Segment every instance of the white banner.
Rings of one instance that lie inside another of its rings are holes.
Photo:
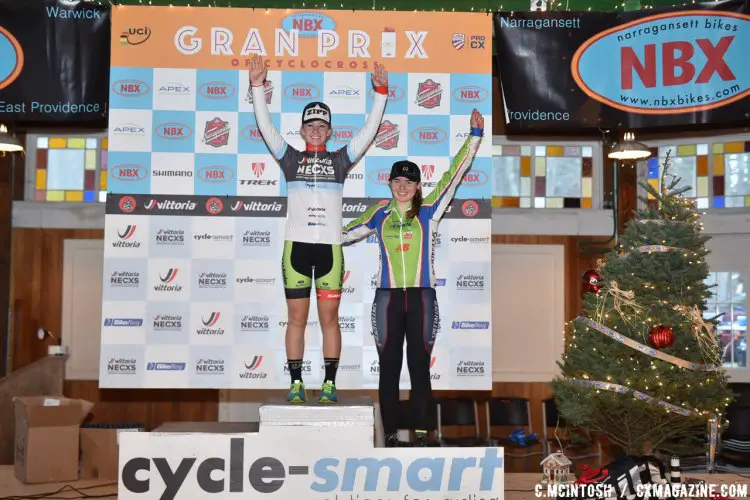
[[[388,101],[376,137],[347,175],[343,188],[345,223],[390,194],[387,177],[394,162],[408,158],[420,167],[423,195],[428,196],[467,140],[473,108],[484,114],[486,135],[455,193],[455,199],[440,225],[440,238],[434,256],[441,327],[437,335],[431,364],[433,388],[451,390],[491,390],[491,230],[492,164],[491,17],[465,13],[308,11],[129,6],[113,10],[111,51],[109,133],[106,162],[107,204],[101,345],[100,388],[288,388],[284,338],[287,316],[281,269],[288,183],[257,127],[246,59],[259,52],[269,63],[265,96],[272,123],[290,147],[305,149],[299,133],[301,111],[310,102],[323,101],[331,107],[333,132],[327,147],[331,152],[347,146],[362,128],[375,103],[371,79],[374,57],[388,70]],[[340,315],[343,345],[336,387],[343,389],[377,389],[378,358],[372,335],[373,277],[378,268],[378,247],[374,237],[345,248],[345,278]],[[307,329],[303,377],[309,388],[319,387],[323,373],[320,324],[313,299]],[[341,47],[318,52],[317,37],[341,40]],[[271,42],[288,37],[294,47],[276,54]],[[409,389],[408,370],[404,362],[401,389]]]
[[[101,345],[100,388],[286,388],[289,382],[284,345],[287,316],[280,265],[284,233],[286,197],[225,197],[162,195],[109,195],[107,202]],[[456,199],[440,224],[435,258],[440,324],[431,361],[432,388],[440,390],[487,390],[491,388],[491,289],[490,202],[473,202],[470,210],[462,209],[466,202]],[[343,345],[337,380],[339,389],[377,389],[380,376],[371,316],[379,254],[376,235],[344,248],[345,271],[339,319]],[[311,388],[321,383],[323,374],[322,335],[313,299],[307,326],[303,378]],[[357,216],[377,200],[347,198],[344,203],[345,221]],[[400,388],[410,389],[407,363],[403,364]]]
[[[224,498],[323,500],[501,500],[504,496],[504,461],[502,448],[364,448],[347,445],[345,440],[337,440],[339,430],[334,428],[288,427],[287,443],[280,443],[278,439],[261,433],[243,434],[211,434],[165,435],[146,433],[125,433],[120,436],[119,476],[118,499],[123,500],[192,500]]]

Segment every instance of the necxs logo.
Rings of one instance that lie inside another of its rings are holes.
[[[503,457],[498,457],[497,448],[484,448],[483,455],[448,458],[412,458],[391,456],[388,449],[374,449],[371,456],[345,457],[322,456],[309,463],[288,464],[277,458],[246,450],[246,445],[254,441],[239,437],[229,438],[229,450],[219,451],[217,457],[200,451],[205,449],[216,450],[216,445],[191,448],[185,455],[194,455],[179,459],[176,454],[179,447],[162,447],[165,457],[134,456],[122,464],[121,487],[134,494],[148,493],[152,496],[167,499],[177,498],[180,493],[194,492],[198,497],[205,493],[241,496],[256,493],[271,494],[283,489],[287,480],[309,483],[309,491],[321,494],[352,492],[397,492],[407,488],[412,491],[428,492],[428,498],[445,491],[459,491],[469,478],[463,477],[467,470],[476,469],[472,475],[482,478],[472,488],[482,492],[489,492],[496,488],[495,476],[503,471]],[[163,492],[152,491],[151,477],[157,478],[154,483],[163,485]],[[424,479],[424,471],[430,471],[429,479]],[[382,480],[383,475],[389,479]]]

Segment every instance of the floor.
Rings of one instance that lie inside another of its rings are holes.
[[[113,482],[91,480],[85,481],[78,481],[69,485],[55,483],[31,485],[25,485],[15,479],[13,466],[0,466],[0,493],[2,497],[11,500],[15,497],[53,493],[52,497],[59,499],[81,498],[83,494],[100,498],[116,498],[117,484]],[[505,499],[516,500],[529,500],[538,498],[533,491],[541,478],[541,474],[519,473],[506,473],[505,478]],[[735,482],[746,484],[750,484],[750,479],[740,477],[735,474],[716,474],[712,475],[694,474],[685,474],[684,476],[689,478],[693,477],[703,479],[710,483],[718,484],[725,483],[731,484]]]

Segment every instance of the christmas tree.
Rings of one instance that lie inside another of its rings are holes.
[[[715,330],[717,318],[704,319],[705,304],[712,291],[704,282],[710,272],[705,260],[708,237],[701,234],[700,216],[693,201],[681,195],[691,187],[678,185],[681,179],[669,173],[669,159],[666,155],[659,189],[645,182],[640,184],[654,197],[627,225],[619,245],[598,262],[598,287],[584,297],[584,313],[567,325],[567,348],[561,364],[562,375],[552,381],[560,414],[570,425],[608,436],[609,443],[629,455],[665,454],[690,455],[707,450],[707,432],[709,422],[723,423],[723,414],[732,397],[720,359],[721,350]]]

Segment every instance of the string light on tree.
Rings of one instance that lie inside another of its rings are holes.
[[[562,374],[552,382],[561,414],[570,424],[606,434],[610,442],[630,454],[652,453],[651,443],[656,442],[661,452],[684,454],[702,451],[706,437],[706,422],[709,416],[721,422],[721,411],[710,409],[725,407],[731,394],[727,389],[725,377],[715,377],[722,369],[711,353],[717,352],[717,345],[704,346],[705,340],[716,332],[701,331],[702,318],[699,323],[692,311],[694,307],[702,308],[707,297],[702,282],[709,272],[704,258],[706,237],[700,236],[694,206],[682,199],[683,189],[666,164],[658,190],[644,184],[644,188],[658,202],[638,211],[635,220],[628,223],[617,247],[606,256],[600,269],[604,270],[598,293],[583,294],[584,314],[568,325],[572,340],[565,353]],[[662,426],[665,413],[687,419],[684,425]]]

